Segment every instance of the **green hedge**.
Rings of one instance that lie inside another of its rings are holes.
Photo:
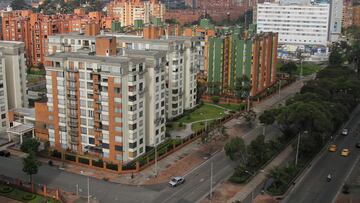
[[[6,186],[2,186],[4,187],[0,187],[0,193],[9,193],[13,191],[14,189],[12,187]]]
[[[71,161],[76,162],[76,156],[75,155],[65,154],[65,159]]]
[[[243,175],[239,176],[231,176],[229,180],[234,183],[241,184],[247,182],[251,176],[248,174],[244,173]]]
[[[136,168],[136,162],[131,162],[127,164],[122,166],[122,170],[126,171],[127,170],[135,170]]]
[[[86,158],[82,157],[78,157],[79,164],[80,163],[82,163],[88,165],[90,164],[90,160]]]
[[[104,163],[101,159],[97,161],[96,160],[92,160],[92,165],[96,167],[103,168],[104,164]]]
[[[62,156],[61,152],[59,152],[56,150],[55,150],[51,152],[51,156],[57,158],[61,159],[62,157]]]
[[[36,195],[34,194],[26,194],[22,196],[22,199],[28,201],[32,200],[36,198]]]
[[[118,165],[117,164],[107,163],[106,164],[106,168],[111,170],[118,171]]]

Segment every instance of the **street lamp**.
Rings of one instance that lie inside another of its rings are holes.
[[[89,180],[89,176],[85,175],[87,178],[87,203],[90,203],[90,191]],[[82,171],[79,172],[83,175],[84,175],[84,172]],[[77,191],[78,189],[78,184],[77,186]]]
[[[295,166],[297,166],[298,160],[299,151],[300,143],[301,136],[301,132],[299,132],[297,146],[296,155],[295,162]],[[302,132],[305,134],[307,134],[307,131]]]
[[[244,172],[250,175],[255,177],[255,174],[247,170],[245,171]]]

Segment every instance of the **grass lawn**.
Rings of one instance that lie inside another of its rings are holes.
[[[303,63],[303,76],[311,75],[312,74],[319,71],[322,67],[320,65],[313,63]],[[300,71],[301,71],[300,65],[298,65],[298,68],[296,74],[299,75],[300,75]]]
[[[37,195],[27,192],[14,188],[4,185],[0,185],[0,195],[3,196],[16,200],[29,203],[41,203],[45,202],[52,203],[60,203],[60,202],[53,199],[42,197],[44,196]],[[35,198],[30,200],[26,200],[25,196],[32,196],[30,195],[35,195]],[[8,187],[12,188],[11,189],[5,192],[4,192]]]
[[[205,103],[201,107],[190,113],[189,114],[182,117],[175,122],[189,123],[193,122],[207,119],[211,119],[220,118],[224,116],[224,109],[210,105]]]
[[[193,131],[196,132],[200,130],[205,129],[205,122],[201,122],[197,123],[192,124],[192,126],[191,126]],[[215,121],[208,121],[207,125],[208,127]]]
[[[246,104],[242,104],[243,103],[239,104],[215,104],[217,105],[225,108],[232,111],[239,111],[246,106],[244,105]]]

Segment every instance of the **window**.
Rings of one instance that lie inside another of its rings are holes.
[[[115,136],[115,142],[117,142],[121,143],[122,141],[122,136]]]
[[[89,144],[94,144],[95,139],[90,137],[89,138]]]
[[[139,141],[140,146],[142,143],[143,145],[143,139],[142,137]]]
[[[118,145],[115,145],[115,150],[118,151],[123,151],[123,147]]]
[[[116,160],[121,161],[122,161],[122,155],[120,154],[116,154]]]
[[[106,149],[109,149],[109,144],[105,143],[102,143],[102,147]]]
[[[136,148],[137,146],[137,142],[133,142],[135,143],[129,143],[129,148],[132,149]]]
[[[1,117],[3,119],[7,118],[6,117],[6,114],[2,114]]]

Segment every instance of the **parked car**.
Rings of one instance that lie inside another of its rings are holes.
[[[350,153],[349,149],[345,148],[341,151],[341,156],[347,157],[348,155],[349,157],[349,153]]]
[[[9,151],[5,150],[1,150],[0,152],[0,156],[9,157],[11,154]]]
[[[348,129],[343,129],[341,133],[341,135],[347,136],[348,134]]]
[[[331,152],[336,152],[337,148],[337,146],[335,145],[329,145],[331,146],[327,149]]]
[[[185,182],[185,181],[184,177],[173,177],[169,182],[169,183],[171,187],[175,187]]]

